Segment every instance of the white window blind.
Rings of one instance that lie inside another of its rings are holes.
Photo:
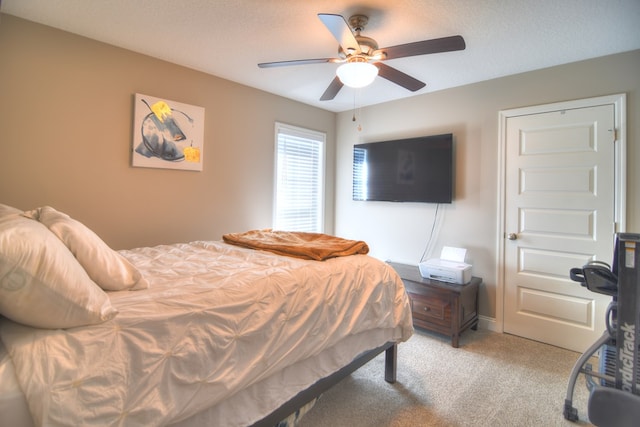
[[[365,149],[355,147],[353,154],[353,191],[352,195],[354,200],[367,200],[368,195],[367,184],[368,175],[366,151]]]
[[[324,178],[325,134],[276,122],[276,157],[275,174],[274,229],[293,231],[323,232],[324,194]]]

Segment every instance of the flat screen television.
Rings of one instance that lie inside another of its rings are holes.
[[[353,200],[366,201],[413,202],[436,203],[451,203],[453,199],[453,134],[448,134],[437,135],[406,139],[358,144],[353,148]]]

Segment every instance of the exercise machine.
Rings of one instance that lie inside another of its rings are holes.
[[[589,391],[588,414],[590,422],[597,426],[608,427],[638,426],[640,422],[640,234],[630,233],[617,233],[613,261],[611,266],[599,261],[593,261],[580,268],[571,268],[569,277],[591,291],[611,296],[612,300],[607,309],[606,316],[606,329],[601,337],[581,355],[575,364],[570,376],[563,412],[565,419],[572,421],[578,421],[578,412],[572,401],[576,382],[580,374],[584,374]],[[598,359],[597,370],[593,365],[594,358]]]

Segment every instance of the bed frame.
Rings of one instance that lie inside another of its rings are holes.
[[[392,383],[396,383],[397,357],[397,344],[393,342],[389,342],[379,347],[365,352],[349,364],[330,375],[321,379],[305,390],[302,391],[283,405],[266,417],[252,425],[252,427],[274,427],[281,421],[309,402],[316,398],[368,362],[384,351],[385,353],[385,381]]]

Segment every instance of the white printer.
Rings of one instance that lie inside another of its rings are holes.
[[[424,278],[447,282],[458,284],[465,284],[471,281],[472,273],[472,265],[465,263],[466,249],[449,247],[444,246],[442,250],[440,258],[435,258],[419,263],[419,270],[422,277]]]

